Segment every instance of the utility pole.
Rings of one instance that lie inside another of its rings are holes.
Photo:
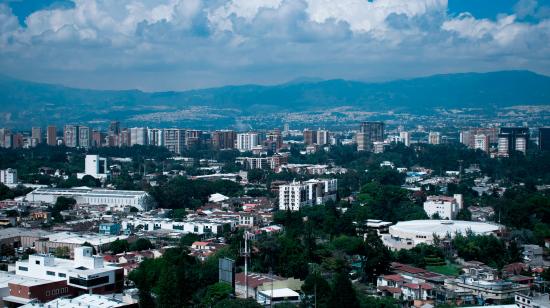
[[[245,286],[246,298],[247,300],[249,296],[248,287],[248,260],[250,253],[248,246],[248,231],[245,231],[244,235],[245,245],[244,249],[241,253],[245,260]]]

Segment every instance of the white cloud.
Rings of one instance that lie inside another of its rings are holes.
[[[372,78],[396,78],[447,71],[525,68],[550,73],[547,56],[549,46],[550,20],[542,19],[529,23],[521,19],[545,10],[533,6],[532,0],[523,0],[517,5],[515,14],[499,16],[496,20],[478,19],[467,13],[452,16],[447,14],[447,0],[181,0],[75,0],[74,7],[38,11],[27,17],[25,27],[20,25],[7,6],[0,4],[0,70],[23,77],[58,82],[61,76],[72,81],[85,71],[87,80],[94,80],[88,86],[103,87],[180,88],[244,82],[277,82],[300,76],[338,77],[359,79]],[[87,86],[86,81],[77,81],[78,85]]]

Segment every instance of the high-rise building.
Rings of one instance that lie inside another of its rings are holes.
[[[329,131],[327,130],[317,130],[316,135],[317,135],[316,138],[317,142],[315,142],[319,145],[324,145],[329,144]]]
[[[24,144],[24,138],[23,134],[19,133],[17,133],[12,136],[12,148],[23,148]]]
[[[183,151],[185,146],[185,130],[181,129],[173,128],[171,129],[164,129],[163,136],[164,141],[164,145],[169,151],[180,155]]]
[[[50,125],[47,128],[47,144],[51,146],[56,146],[57,144],[57,130],[56,126]]]
[[[236,132],[229,130],[220,130],[212,133],[212,144],[215,149],[231,149],[235,148],[236,140]]]
[[[550,127],[540,127],[539,130],[538,141],[539,149],[543,151],[550,151]]]
[[[158,146],[164,146],[163,137],[163,131],[162,129],[152,128],[148,128],[147,131],[147,135],[148,143],[149,145]]]
[[[121,131],[120,124],[120,122],[116,121],[111,121],[111,124],[110,122],[108,133],[110,136],[115,135],[119,135]]]
[[[92,133],[91,146],[94,147],[100,147],[103,145],[104,135],[101,131],[95,130],[93,130]]]
[[[36,143],[42,143],[42,129],[39,127],[32,127],[31,138],[35,140]]]
[[[283,145],[283,139],[281,131],[278,129],[276,129],[266,134],[266,143],[269,149],[270,149],[275,152],[281,149]]]
[[[404,143],[405,146],[410,146],[410,133],[407,131],[401,131],[399,137],[400,135],[401,142]]]
[[[200,130],[186,130],[186,135],[185,139],[186,145],[187,148],[191,148],[200,144],[203,140],[203,132]]]
[[[130,131],[127,129],[122,129],[118,136],[119,136],[118,141],[118,146],[122,147],[127,146],[131,146],[131,140]]]
[[[303,134],[304,140],[304,144],[310,146],[316,144],[317,144],[317,133],[315,130],[305,129],[304,128]]]
[[[0,147],[5,148],[10,148],[11,146],[11,133],[9,129],[4,128],[0,128]],[[9,146],[7,146],[7,142],[6,144],[7,138],[9,138]]]
[[[258,133],[239,133],[238,135],[237,133],[237,138],[236,149],[242,152],[251,151],[253,147],[259,146],[260,142],[260,137]]]
[[[131,146],[136,145],[146,145],[148,144],[147,139],[147,129],[142,127],[133,127],[135,128],[130,128],[130,144]]]
[[[79,126],[78,133],[79,136],[78,141],[78,146],[87,149],[89,149],[91,145],[92,141],[92,131],[89,127],[85,126]]]
[[[479,149],[487,153],[489,152],[490,143],[489,142],[489,136],[488,136],[484,134],[479,134],[481,135],[475,135],[474,138],[474,149]]]
[[[302,207],[307,206],[320,205],[330,200],[336,201],[337,183],[337,179],[319,179],[321,180],[312,179],[305,182],[293,182],[289,184],[279,186],[279,209],[282,210],[298,211]]]
[[[65,125],[64,130],[63,139],[64,137],[64,142],[65,146],[70,147],[77,147],[79,146],[78,142],[79,138],[79,126],[77,125]]]
[[[430,132],[428,138],[428,143],[433,145],[437,145],[441,143],[441,136],[439,132]]]
[[[384,126],[385,126],[383,122],[364,122],[361,123],[359,132],[356,134],[357,150],[360,151],[372,151],[374,142],[384,142]]]
[[[502,127],[498,136],[498,156],[505,157],[509,156],[512,152],[517,151],[521,152],[526,153],[528,147],[529,139],[529,128],[525,127]]]

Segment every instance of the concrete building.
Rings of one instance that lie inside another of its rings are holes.
[[[148,128],[147,131],[147,137],[148,145],[159,146],[164,146],[164,134],[162,129],[154,128]]]
[[[8,148],[11,147],[11,140],[10,143],[10,147],[6,146],[6,140],[7,136],[10,136],[11,134],[10,130],[5,128],[0,128],[0,147],[4,148]]]
[[[474,138],[474,149],[478,149],[483,151],[487,153],[489,152],[490,145],[489,136],[488,136],[484,134],[479,134],[481,135],[475,135]]]
[[[441,143],[441,136],[439,132],[430,132],[428,136],[428,143],[433,145],[437,145]]]
[[[140,127],[133,127],[135,128],[130,128],[130,144],[131,146],[136,145],[147,145],[148,143],[147,139],[148,135],[148,132],[146,128]]]
[[[407,131],[401,131],[399,134],[400,139],[401,137],[401,142],[404,143],[405,146],[410,146],[410,133]]]
[[[317,130],[317,137],[316,137],[318,146],[319,145],[325,145],[329,144],[330,138],[330,134],[328,130]]]
[[[385,126],[383,122],[363,122],[360,126],[359,132],[356,135],[357,151],[372,151],[374,142],[384,142],[384,126]]]
[[[17,170],[10,168],[4,170],[0,170],[0,183],[4,184],[5,185],[15,185],[18,183],[18,179]]]
[[[233,231],[238,223],[238,217],[236,216],[233,218],[188,218],[183,221],[179,222],[170,219],[166,219],[134,217],[130,217],[122,220],[122,230],[147,232],[160,231],[166,231],[178,233],[193,233],[201,235],[205,234],[212,235],[222,234],[225,226]]]
[[[86,155],[85,160],[85,173],[77,173],[77,178],[81,179],[87,175],[91,176],[97,179],[105,179],[109,177],[109,173],[107,163],[107,158],[100,157],[99,155]]]
[[[54,300],[43,303],[30,303],[18,308],[81,308],[103,308],[107,307],[112,308],[137,308],[140,306],[136,303],[126,301],[122,298],[109,295],[87,294],[83,294],[74,298],[61,297]]]
[[[296,211],[305,206],[310,206],[323,204],[329,200],[336,201],[337,183],[337,179],[321,179],[317,180],[313,179],[305,182],[294,182],[284,185],[279,185],[279,210],[287,210]]]
[[[83,126],[79,126],[78,133],[79,138],[78,141],[78,146],[87,149],[91,147],[92,141],[92,131],[89,127]]]
[[[78,140],[79,142],[79,126],[77,125],[65,125],[64,129],[63,138],[63,139],[65,146],[70,147],[78,147],[79,145]]]
[[[98,293],[96,294],[122,292],[124,275],[123,269],[109,264],[105,264],[101,256],[93,256],[93,247],[83,246],[74,249],[74,259],[70,260],[57,258],[49,254],[38,254],[29,256],[29,260],[17,261],[15,265],[16,275],[21,276],[50,281],[65,281],[68,286],[77,289],[81,294],[88,293]]]
[[[236,140],[236,132],[229,130],[219,130],[212,133],[212,144],[215,149],[223,150],[224,149],[231,149],[235,148]]]
[[[128,207],[135,207],[139,210],[148,210],[152,208],[152,200],[146,191],[131,191],[119,190],[97,189],[82,187],[80,188],[61,189],[59,188],[39,188],[27,194],[25,198],[28,201],[39,201],[51,204],[55,203],[58,197],[62,196],[75,199],[78,204],[101,205],[106,205],[113,208]]]
[[[260,145],[260,135],[257,133],[238,133],[237,136],[236,149],[242,152],[250,151],[255,147],[259,145]]]
[[[177,154],[181,154],[185,147],[185,130],[181,129],[173,128],[171,129],[164,129],[163,135],[163,139],[164,145],[170,152]]]
[[[32,127],[31,134],[31,138],[35,140],[37,144],[42,143],[43,139],[42,133],[42,129],[39,127]]]
[[[386,246],[393,250],[406,249],[412,248],[421,243],[433,244],[434,239],[434,235],[440,238],[453,237],[457,234],[465,234],[470,231],[476,234],[484,235],[495,234],[501,229],[501,225],[491,223],[451,220],[414,220],[410,221],[403,221],[389,227],[389,234],[382,235],[382,240]]]
[[[432,217],[436,216],[440,219],[455,219],[457,214],[463,207],[463,198],[461,194],[455,194],[454,197],[442,196],[428,196],[426,200],[423,205],[424,210],[428,216],[428,217]]]
[[[502,127],[498,136],[498,147],[497,145],[498,152],[498,156],[503,157],[508,157],[512,152],[517,151],[521,152],[525,154],[527,150],[529,141],[529,128],[523,127]]]

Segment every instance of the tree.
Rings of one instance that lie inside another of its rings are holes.
[[[212,307],[216,308],[262,308],[263,306],[258,303],[253,299],[241,299],[235,298],[237,299],[225,299],[219,302]]]
[[[147,239],[145,238],[140,238],[138,239],[130,245],[129,250],[132,251],[139,251],[146,250],[154,248],[153,244]]]
[[[182,307],[183,303],[181,297],[181,292],[177,288],[177,279],[175,271],[170,265],[164,267],[159,278],[158,283],[155,287],[157,291],[157,303],[159,307]]]
[[[114,241],[109,245],[109,250],[114,254],[116,254],[124,252],[129,251],[129,244],[127,240],[122,240],[118,239]]]
[[[364,271],[367,281],[374,282],[379,275],[386,273],[389,269],[390,262],[391,258],[391,254],[387,247],[383,244],[381,240],[376,231],[369,231],[365,240],[365,243],[363,255],[365,259],[364,264]]]
[[[456,219],[459,220],[471,221],[471,213],[467,208],[463,208],[462,210],[461,208],[457,214]]]
[[[55,250],[55,254],[54,252],[55,257],[60,258],[69,258],[70,256],[70,251],[68,247],[64,246],[60,247],[57,247]]]
[[[340,272],[336,274],[333,282],[331,295],[329,301],[329,307],[359,307],[359,303],[357,298],[356,293],[346,273]]]
[[[301,288],[304,294],[303,303],[306,307],[310,307],[315,305],[320,308],[328,307],[331,294],[331,287],[329,283],[318,273],[312,273],[307,276]]]
[[[195,242],[200,240],[200,236],[198,234],[192,233],[188,233],[181,237],[180,241],[180,245],[185,246],[190,246]]]
[[[233,291],[232,286],[226,283],[219,282],[212,285],[208,286],[205,294],[202,300],[202,304],[208,308],[224,299],[229,298]]]

